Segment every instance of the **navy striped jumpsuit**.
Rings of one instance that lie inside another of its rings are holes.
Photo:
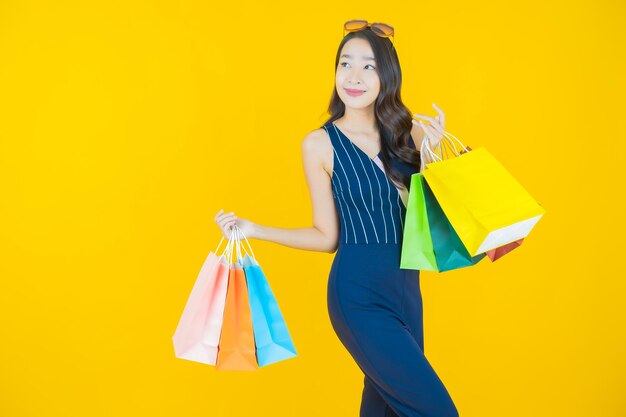
[[[328,134],[334,151],[332,181],[332,189],[340,224],[340,239],[329,275],[327,298],[329,317],[335,332],[364,374],[364,385],[360,410],[360,417],[457,417],[458,412],[446,388],[424,355],[422,302],[418,270],[406,270],[399,267],[404,220],[406,209],[394,184],[372,158],[354,144],[333,122],[329,121],[323,127]],[[405,173],[414,173],[416,169],[394,158],[393,166]],[[412,137],[409,145],[415,148]]]

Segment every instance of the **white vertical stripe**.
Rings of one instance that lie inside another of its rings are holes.
[[[371,201],[372,211],[376,211],[374,210],[373,201],[373,192],[370,179],[369,180],[369,176],[366,171],[362,159],[364,159],[360,157],[358,158],[366,174],[370,188],[371,194]],[[352,141],[350,141],[350,143],[356,154],[361,155],[361,150],[356,147]],[[367,160],[368,158],[371,162],[371,158],[367,157]]]
[[[345,203],[346,209],[353,231],[355,243],[357,243],[356,230],[350,213],[350,209],[345,198],[345,196],[341,182],[339,177],[337,177],[337,182],[339,186],[341,196]],[[345,177],[345,170],[344,170],[338,155],[332,143],[332,137],[324,125],[324,128],[328,134],[331,141],[331,145],[333,149],[333,154],[337,156],[337,159],[341,167],[344,172]],[[333,173],[338,172],[335,167],[333,162]],[[348,240],[347,238],[348,232],[346,228],[346,244]],[[348,187],[349,189],[349,182],[347,182]],[[348,181],[347,176],[346,177],[346,181]],[[331,179],[334,178],[334,174]]]
[[[374,222],[368,209],[364,199],[358,174],[355,168],[351,158],[343,142],[340,137],[340,142],[346,153],[348,157],[355,174],[359,188],[360,194],[365,208],[367,213],[370,218],[377,240],[378,242],[378,237],[376,232],[376,228]],[[366,238],[366,243],[368,243],[367,234],[365,231],[364,225],[363,227]],[[339,136],[336,126],[332,125],[334,126],[338,136]],[[358,214],[358,209],[357,212]]]
[[[349,179],[341,161],[339,157],[339,156],[334,149],[333,150],[337,156],[337,159],[343,172],[346,182],[348,188],[348,192],[347,193],[350,197],[353,203],[356,212],[360,219],[363,230],[364,235],[365,237],[366,243],[368,243],[367,234],[365,230],[364,224],[361,217],[360,212],[357,207],[353,197],[353,194],[350,188]],[[356,242],[356,232],[355,234],[355,244]],[[348,206],[348,211],[350,211],[350,209]],[[342,196],[343,194],[343,189],[342,191]],[[344,196],[344,200],[345,202],[345,198]],[[347,201],[346,204],[347,206]]]
[[[379,180],[378,181],[378,176],[376,173],[376,169],[384,174],[384,171],[380,170],[380,168],[376,167],[374,167],[374,163],[370,157],[370,163],[374,171],[374,175],[378,184],[379,188],[380,197],[381,209],[381,215],[383,219],[384,224],[385,236],[385,243],[388,243],[388,238],[387,227],[386,223],[385,214],[383,210],[383,209],[382,187]]]
[[[364,164],[363,163],[363,158],[367,157],[368,160],[371,162],[371,158],[370,158],[366,156],[363,152],[364,157],[358,156],[360,155],[355,145],[350,141],[357,157],[360,162],[365,173],[369,184],[370,190],[371,201],[372,211],[375,212],[375,210],[373,204],[373,191],[370,179]],[[380,243],[376,228],[376,225],[373,220],[371,215],[370,214],[370,219],[372,219],[372,223],[377,242],[378,243]]]
[[[397,243],[397,236],[396,238],[397,232],[393,213],[393,205],[391,202],[390,196],[391,190],[390,182],[388,181],[387,180],[388,195],[388,199],[390,207],[390,214],[392,221],[394,232],[394,242]]]
[[[344,226],[344,229],[346,237],[346,242],[344,243],[348,243],[348,238],[347,240],[348,234],[347,225],[341,202],[338,194],[338,190],[336,194],[336,199],[337,203],[339,206]],[[334,185],[335,182],[334,179],[335,177],[334,172],[334,168],[333,170],[333,174],[331,177],[331,181]]]
[[[356,231],[353,220],[352,221],[352,216],[350,213],[350,209],[348,204],[345,198],[345,194],[342,189],[341,184],[340,186],[341,192],[341,196],[344,201],[346,207],[346,211],[348,214],[353,231],[354,239],[354,243],[358,243],[357,234],[356,236]],[[340,183],[339,178],[338,176],[338,183],[340,184]]]
[[[399,193],[397,193],[397,197],[398,205],[399,215],[401,223],[401,230],[403,230],[404,226],[403,227],[402,209],[401,205],[402,205],[401,201],[400,200]]]

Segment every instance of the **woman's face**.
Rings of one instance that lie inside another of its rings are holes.
[[[336,71],[336,89],[340,99],[344,102],[345,106],[358,109],[367,107],[374,103],[380,91],[380,80],[376,68],[376,63],[373,52],[369,43],[366,39],[354,38],[345,43],[341,52],[340,57]],[[359,95],[350,95],[345,89],[359,90],[365,92]]]

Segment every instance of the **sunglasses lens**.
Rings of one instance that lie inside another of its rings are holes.
[[[344,29],[350,31],[359,30],[367,26],[368,22],[364,20],[351,20],[353,21],[349,21],[344,24]]]
[[[390,36],[393,36],[394,32],[394,30],[391,26],[381,23],[373,23],[371,27],[372,31],[373,31],[379,35],[381,35],[386,37]]]

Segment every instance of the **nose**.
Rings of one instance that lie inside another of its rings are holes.
[[[352,74],[350,74],[349,78],[348,76],[349,84],[352,86],[357,87],[361,85],[360,77],[358,77]]]
[[[353,68],[355,69],[351,69],[348,76],[348,80],[349,80],[351,85],[355,86],[355,87],[361,84],[360,77],[360,73],[358,68]]]

